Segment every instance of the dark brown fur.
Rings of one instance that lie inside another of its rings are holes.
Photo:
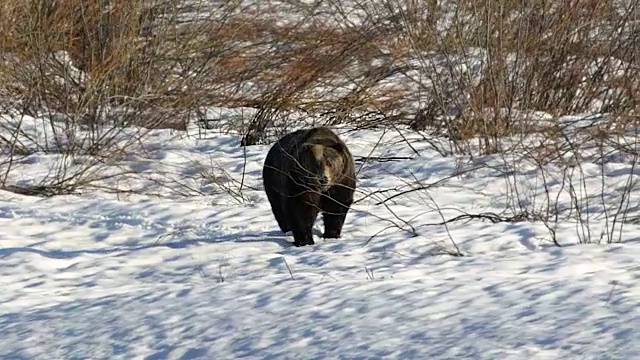
[[[284,136],[275,143],[267,155],[263,169],[263,184],[274,215],[281,230],[285,233],[292,230],[295,246],[313,245],[312,228],[319,212],[322,212],[324,225],[324,238],[340,238],[346,215],[352,203],[356,184],[355,165],[352,156],[345,143],[332,131],[324,126],[292,132]]]

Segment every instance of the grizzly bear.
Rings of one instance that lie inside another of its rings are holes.
[[[339,238],[347,214],[353,201],[353,196],[356,187],[355,164],[352,155],[346,145],[333,131],[326,127],[317,127],[295,131],[285,135],[272,146],[266,157],[263,168],[263,185],[274,216],[282,232],[292,231],[295,246],[313,245],[312,228],[319,212],[322,212],[324,227],[323,238]]]

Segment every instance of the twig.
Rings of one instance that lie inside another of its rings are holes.
[[[411,160],[415,158],[413,157],[388,157],[366,156],[360,156],[358,157],[354,157],[354,161],[357,162],[387,162],[403,160]]]
[[[365,271],[367,274],[368,279],[370,280],[374,280],[373,269],[368,269],[365,265]]]
[[[222,267],[223,269],[223,264],[226,254],[225,254],[221,260],[219,264],[219,277],[218,279],[220,283],[224,283],[225,279],[224,277]]]
[[[615,288],[617,284],[617,281],[613,280],[611,283],[612,285],[611,289],[606,300],[605,305],[608,305],[613,293]]]
[[[283,261],[284,262],[287,269],[290,275],[291,279],[295,281],[295,278],[289,265],[285,257],[282,257]]]
[[[395,198],[417,191],[426,190],[439,185],[453,178],[469,172],[472,172],[478,170],[484,166],[474,167],[469,169],[458,172],[454,175],[449,176],[429,184],[423,185],[404,191],[400,192],[389,197],[379,202],[375,205],[380,205],[385,203]]]
[[[435,223],[425,224],[425,226],[438,226],[445,225],[452,222],[463,220],[474,220],[472,219],[488,220],[495,224],[503,222],[511,223],[520,222],[528,220],[528,214],[524,213],[508,217],[504,217],[491,212],[484,212],[486,213],[474,214],[463,214],[449,219],[439,223]]]

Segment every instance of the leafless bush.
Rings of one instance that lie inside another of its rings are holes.
[[[220,38],[224,39],[228,18],[237,11],[238,5],[230,3],[218,12],[212,12],[203,5],[167,0],[142,1],[29,0],[4,2],[0,15],[0,97],[5,117],[0,124],[0,146],[9,160],[2,162],[6,176],[13,170],[16,156],[38,152],[61,154],[55,181],[44,178],[39,186],[54,189],[74,183],[74,187],[102,178],[97,171],[123,158],[127,152],[138,151],[150,129],[186,130],[188,122],[197,108],[220,100],[229,82],[217,62],[223,50]],[[68,160],[80,156],[89,156],[93,159],[71,174]]]
[[[633,54],[637,53],[637,18],[633,1],[607,4],[594,0],[553,3],[526,3],[510,0],[471,0],[462,2],[386,0],[367,2],[357,0],[352,2],[323,2],[314,7],[292,9],[299,19],[282,25],[266,16],[253,41],[263,45],[257,59],[250,56],[244,57],[246,67],[237,78],[251,83],[250,90],[239,93],[239,102],[260,109],[242,131],[246,135],[242,144],[254,144],[268,139],[267,128],[281,128],[294,122],[286,116],[292,112],[311,118],[318,115],[324,124],[346,123],[356,128],[405,126],[450,137],[454,151],[470,154],[476,150],[471,141],[478,142],[478,150],[484,153],[493,153],[503,150],[502,138],[506,136],[523,136],[533,131],[542,131],[548,124],[539,122],[537,114],[544,112],[554,117],[585,112],[608,113],[615,116],[637,112],[638,65]]]
[[[381,6],[370,5],[369,9],[377,14],[396,14],[388,19],[398,27],[404,54],[398,57],[408,65],[400,69],[401,79],[394,79],[402,90],[396,93],[393,109],[384,109],[387,114],[404,112],[413,116],[394,116],[392,127],[407,123],[411,128],[449,137],[453,151],[471,156],[504,153],[505,176],[510,179],[506,203],[512,213],[504,218],[545,222],[556,245],[555,228],[562,221],[575,221],[579,242],[619,241],[623,224],[633,218],[630,197],[636,187],[633,172],[637,162],[635,141],[637,129],[638,94],[640,90],[637,39],[638,33],[637,4],[633,2],[604,3],[590,0],[564,2],[530,3],[507,0],[485,0],[457,2],[439,1],[423,2],[385,0]],[[605,183],[607,155],[614,152],[625,159],[631,168],[625,185],[613,192]],[[535,164],[545,193],[523,192],[518,174],[523,163]],[[561,114],[602,114],[598,126],[574,126],[583,130],[570,132]],[[583,168],[594,163],[601,165],[600,176],[603,180],[599,188],[593,184],[593,174]],[[411,191],[420,191],[430,186],[416,182]],[[380,125],[391,126],[386,120]]]
[[[636,178],[639,146],[636,121],[628,118],[622,119],[624,126],[634,130],[618,131],[619,119],[596,116],[586,118],[578,118],[559,126],[553,131],[547,131],[541,139],[519,147],[517,155],[503,158],[504,164],[513,169],[506,177],[509,193],[505,201],[510,210],[528,214],[528,220],[542,221],[549,231],[549,237],[557,246],[562,242],[557,237],[557,229],[562,224],[575,224],[576,235],[580,243],[620,242],[623,237],[622,229],[627,224],[634,223],[638,217],[638,208],[635,197],[639,185]],[[524,176],[522,168],[533,168]]]
[[[451,148],[435,147],[442,155],[457,153],[473,156],[499,153],[505,154],[505,164],[513,168],[523,160],[534,164],[547,179],[552,165],[560,169],[567,187],[546,191],[545,207],[532,206],[534,195],[520,192],[515,177],[510,187],[513,215],[528,214],[551,225],[564,216],[557,199],[565,194],[571,198],[574,218],[597,201],[580,193],[581,161],[600,161],[584,157],[584,149],[599,149],[603,160],[613,148],[636,163],[637,146],[618,135],[637,129],[639,81],[637,4],[633,1],[605,2],[594,0],[551,2],[504,0],[432,0],[320,1],[312,5],[297,2],[145,0],[9,0],[0,5],[0,114],[0,146],[7,160],[2,160],[3,186],[22,157],[37,152],[60,154],[59,166],[40,186],[50,186],[44,193],[68,192],[103,176],[130,176],[130,170],[115,171],[114,162],[142,148],[150,129],[165,128],[184,131],[193,118],[203,118],[203,109],[213,106],[254,108],[249,117],[224,127],[242,135],[241,145],[264,143],[298,126],[313,124],[347,124],[351,128],[413,129],[426,136],[447,136]],[[585,133],[566,133],[561,114],[602,113],[608,123]],[[633,187],[631,176],[614,211],[610,200],[599,194],[610,224],[629,222],[629,193]]]
[[[197,105],[250,106],[259,110],[241,129],[246,145],[264,141],[266,128],[287,126],[294,120],[288,116],[292,111],[312,117],[324,114],[318,121],[331,124],[348,123],[358,127],[411,125],[416,130],[438,130],[451,138],[457,151],[472,151],[463,141],[480,137],[483,152],[500,151],[500,137],[523,133],[538,125],[527,115],[540,110],[554,115],[589,111],[625,113],[636,109],[637,75],[638,65],[635,59],[637,24],[633,2],[607,4],[594,0],[557,3],[524,3],[512,0],[468,0],[463,2],[386,0],[370,2],[323,2],[311,7],[289,3],[273,5],[235,1],[222,3],[169,0],[99,2],[35,0],[6,3],[3,48],[17,51],[16,60],[31,59],[37,72],[5,82],[23,91],[7,91],[33,108],[74,113],[76,118],[91,123],[103,118],[99,104],[135,109],[135,120],[118,120],[125,124],[139,123],[138,114],[143,113],[150,127],[184,127]],[[67,61],[51,58],[58,49],[69,53]],[[178,107],[181,111],[168,125],[169,113]],[[52,70],[66,81],[44,76]],[[69,62],[81,71],[70,71]]]
[[[418,83],[420,91],[413,94],[412,100],[421,102],[421,111],[412,126],[424,130],[435,123],[444,122],[444,133],[454,140],[457,150],[469,153],[470,148],[459,141],[475,138],[481,141],[481,150],[489,154],[501,150],[501,139],[508,135],[523,135],[538,127],[527,115],[536,110],[555,115],[589,112],[624,114],[637,110],[638,64],[633,54],[637,52],[637,21],[635,3],[605,3],[595,0],[559,2],[522,2],[510,0],[473,0],[461,2],[438,1],[420,3],[398,0],[386,0],[387,4],[397,12],[400,25],[406,29],[406,41],[417,64],[416,70],[408,74]],[[438,19],[424,22],[412,21],[416,14],[426,14],[417,18]]]

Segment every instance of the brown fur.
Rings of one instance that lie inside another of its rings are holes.
[[[300,246],[314,243],[311,233],[312,228],[319,211],[323,214],[325,229],[323,238],[336,238],[340,237],[345,218],[352,202],[356,184],[353,158],[346,145],[334,132],[325,127],[295,131],[284,136],[269,150],[263,169],[263,179],[265,190],[277,222],[283,232],[292,231],[294,236],[294,244]]]

